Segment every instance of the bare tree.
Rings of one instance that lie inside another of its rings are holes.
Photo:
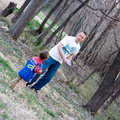
[[[28,7],[28,3],[29,4],[31,0],[26,0],[23,4],[19,10],[14,16],[11,20],[12,23],[15,23],[20,16],[23,12],[25,9],[27,5]]]
[[[39,37],[37,41],[37,44],[40,44],[44,39],[49,32],[52,28],[59,20],[61,17],[70,6],[74,0],[66,0],[66,1],[62,7],[62,10],[58,11],[58,12],[54,20],[51,24]],[[44,42],[43,46],[46,46],[47,42],[46,40],[45,43]]]
[[[107,72],[104,78],[102,83],[101,84],[98,89],[90,100],[84,107],[91,112],[92,116],[93,114],[94,116],[99,109],[109,97],[113,94],[116,89],[120,88],[120,78],[119,76],[116,80],[116,78],[120,70],[120,49],[115,59]]]
[[[12,14],[15,9],[17,5],[18,4],[13,3],[15,2],[10,2],[8,6],[2,11],[1,16],[6,17],[11,14]]]
[[[74,25],[72,30],[70,31],[69,35],[74,36],[76,35],[81,28],[87,16],[87,11],[86,11],[82,14],[84,15],[80,14],[79,22],[78,20],[77,24],[75,20],[75,25]]]
[[[44,26],[50,17],[53,13],[60,5],[63,1],[64,0],[59,0],[56,4],[50,11],[41,24],[38,29],[31,32],[33,35],[37,35],[41,34]]]
[[[32,19],[43,9],[47,7],[50,3],[54,1],[55,0],[44,0],[42,4],[42,5],[39,6],[36,10],[32,17]]]
[[[113,20],[112,19],[104,30],[100,35],[96,41],[95,42],[93,46],[89,51],[84,60],[85,62],[85,64],[90,65],[92,65],[95,59],[98,54],[99,50],[100,51],[102,43],[104,42],[106,38],[109,33],[109,31],[113,29],[113,27],[114,29],[116,25],[117,26],[118,21]],[[120,9],[118,9],[118,10],[114,16],[116,19],[118,17],[120,13]]]
[[[43,1],[44,0],[34,0],[36,1],[32,0],[30,4],[24,13],[16,22],[12,27],[12,28],[9,29],[8,33],[10,33],[13,39],[16,40],[17,40],[19,36],[20,36],[23,31],[23,30],[28,22],[32,19],[31,18],[35,11],[38,7]]]
[[[104,13],[98,22],[97,22],[90,32],[87,39],[82,45],[79,52],[74,59],[75,60],[79,57],[81,53],[86,47],[93,39],[95,36],[97,32],[97,30],[105,20],[106,18],[113,10],[118,4],[119,2],[116,3],[115,1],[112,6],[109,10],[105,12],[105,15]]]
[[[51,41],[56,34],[65,26],[66,26],[66,25],[69,21],[81,8],[85,6],[85,4],[89,2],[91,0],[85,0],[81,5],[74,10],[62,24],[57,28],[47,40],[46,44],[50,44],[48,43],[51,42]]]

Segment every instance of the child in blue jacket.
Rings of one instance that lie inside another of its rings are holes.
[[[26,65],[18,72],[18,77],[13,80],[9,83],[9,85],[15,92],[19,92],[24,86],[32,80],[36,73],[39,74],[43,73],[42,72],[42,69],[44,62],[42,61],[48,59],[49,55],[49,52],[47,51],[42,51],[40,52],[38,57],[33,57],[27,61]]]

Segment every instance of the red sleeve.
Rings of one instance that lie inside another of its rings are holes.
[[[41,74],[42,73],[42,69],[43,65],[41,62],[39,65],[36,65],[35,73]]]

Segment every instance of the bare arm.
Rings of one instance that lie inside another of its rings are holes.
[[[59,43],[58,48],[59,53],[60,55],[63,60],[63,62],[67,63],[68,62],[64,55],[62,48],[65,46],[61,43]]]
[[[74,53],[71,54],[66,58],[70,61],[71,63],[72,58],[74,55]]]
[[[58,46],[58,49],[59,53],[63,60],[63,62],[68,63],[68,59],[70,63],[71,61],[71,60],[74,55],[74,53],[70,54],[67,58],[65,57],[62,49],[64,46],[61,42]]]

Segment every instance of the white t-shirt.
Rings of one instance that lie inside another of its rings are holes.
[[[71,54],[74,53],[75,56],[79,51],[80,47],[80,46],[79,42],[78,45],[75,41],[75,37],[70,36],[66,36],[68,37],[65,37],[56,45],[49,51],[50,56],[55,60],[62,64],[63,61],[59,53],[58,48],[59,43],[62,43],[64,46],[62,49],[65,56],[66,57],[67,57]]]

